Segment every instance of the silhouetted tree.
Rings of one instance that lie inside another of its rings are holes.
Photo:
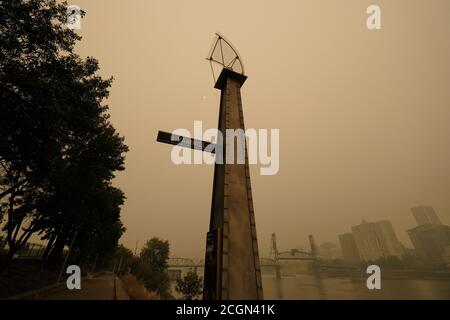
[[[167,297],[170,283],[167,271],[168,265],[168,260],[170,251],[169,242],[161,240],[157,238],[152,238],[145,244],[140,253],[139,261],[133,268],[133,273],[142,281],[143,281],[147,289],[156,292],[163,298]]]
[[[182,294],[184,299],[187,300],[191,300],[197,296],[202,293],[202,279],[203,278],[199,277],[197,273],[193,271],[189,271],[184,278],[176,280],[176,290]]]
[[[98,243],[98,250],[112,254],[123,229],[120,219],[120,208],[125,198],[121,191],[110,186],[115,171],[124,169],[124,153],[129,150],[108,120],[107,106],[102,103],[108,96],[112,79],[102,79],[97,73],[99,69],[98,62],[90,57],[84,60],[74,53],[74,44],[81,39],[74,31],[67,28],[67,3],[58,3],[52,0],[10,0],[0,2],[0,217],[4,219],[10,258],[24,245],[33,233],[38,233],[49,241],[44,257],[54,262],[58,260],[65,245],[70,243],[76,229],[81,234],[75,245],[78,256],[91,254]]]

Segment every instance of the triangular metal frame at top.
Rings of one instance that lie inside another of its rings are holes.
[[[216,78],[213,66],[213,62],[218,64],[225,68],[244,75],[245,73],[244,65],[240,56],[238,52],[232,44],[225,38],[219,33],[215,33],[216,37],[217,37],[213,43],[208,56],[206,59],[210,62],[211,69],[213,76],[215,82]],[[224,57],[224,45],[231,49],[234,54],[230,57]],[[240,71],[234,70],[238,68],[233,68],[237,63],[240,69]],[[216,52],[219,52],[218,57],[219,58],[215,58]]]

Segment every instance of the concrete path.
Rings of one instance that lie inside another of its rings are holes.
[[[64,285],[44,293],[42,293],[35,299],[44,300],[116,300],[115,273],[106,273],[97,277],[89,279],[83,278],[81,282],[81,290],[70,290]],[[126,295],[123,290],[120,284],[117,289],[120,293],[120,296]]]

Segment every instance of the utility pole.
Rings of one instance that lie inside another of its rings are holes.
[[[123,256],[121,256],[119,262],[118,267],[116,272],[118,276],[119,274],[120,276],[120,272],[123,260]]]
[[[59,283],[61,279],[63,273],[68,259],[71,254],[74,242],[75,242],[76,237],[78,233],[78,230],[76,230],[72,239],[69,249],[68,253],[65,258],[59,274],[57,282]]]
[[[98,257],[99,254],[97,253],[95,257],[95,259],[93,265],[92,273],[94,273],[96,268],[96,265]]]

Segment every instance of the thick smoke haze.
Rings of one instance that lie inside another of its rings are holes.
[[[171,146],[156,143],[157,130],[192,129],[195,120],[202,120],[204,128],[216,128],[220,96],[214,85],[206,57],[215,32],[221,32],[236,46],[243,59],[248,79],[241,89],[246,128],[280,129],[280,170],[276,176],[260,176],[258,166],[251,166],[253,196],[261,257],[268,255],[270,234],[276,232],[280,251],[307,245],[308,234],[313,234],[318,244],[328,241],[338,242],[337,235],[348,231],[363,219],[370,221],[391,220],[401,242],[411,247],[406,231],[416,225],[409,208],[423,204],[433,206],[444,224],[450,224],[450,59],[450,2],[446,0],[419,0],[375,1],[382,11],[382,30],[370,31],[366,28],[367,8],[373,1],[358,0],[336,1],[299,0],[271,1],[224,1],[122,0],[75,0],[68,3],[79,5],[86,13],[79,34],[84,37],[76,49],[81,56],[91,55],[99,60],[103,76],[114,76],[115,80],[108,101],[112,122],[130,147],[126,162],[126,170],[118,175],[114,182],[126,193],[127,199],[122,211],[122,219],[127,231],[120,241],[132,250],[154,236],[170,240],[172,256],[203,257],[206,233],[209,225],[213,172],[213,165],[174,165],[170,160]]]

